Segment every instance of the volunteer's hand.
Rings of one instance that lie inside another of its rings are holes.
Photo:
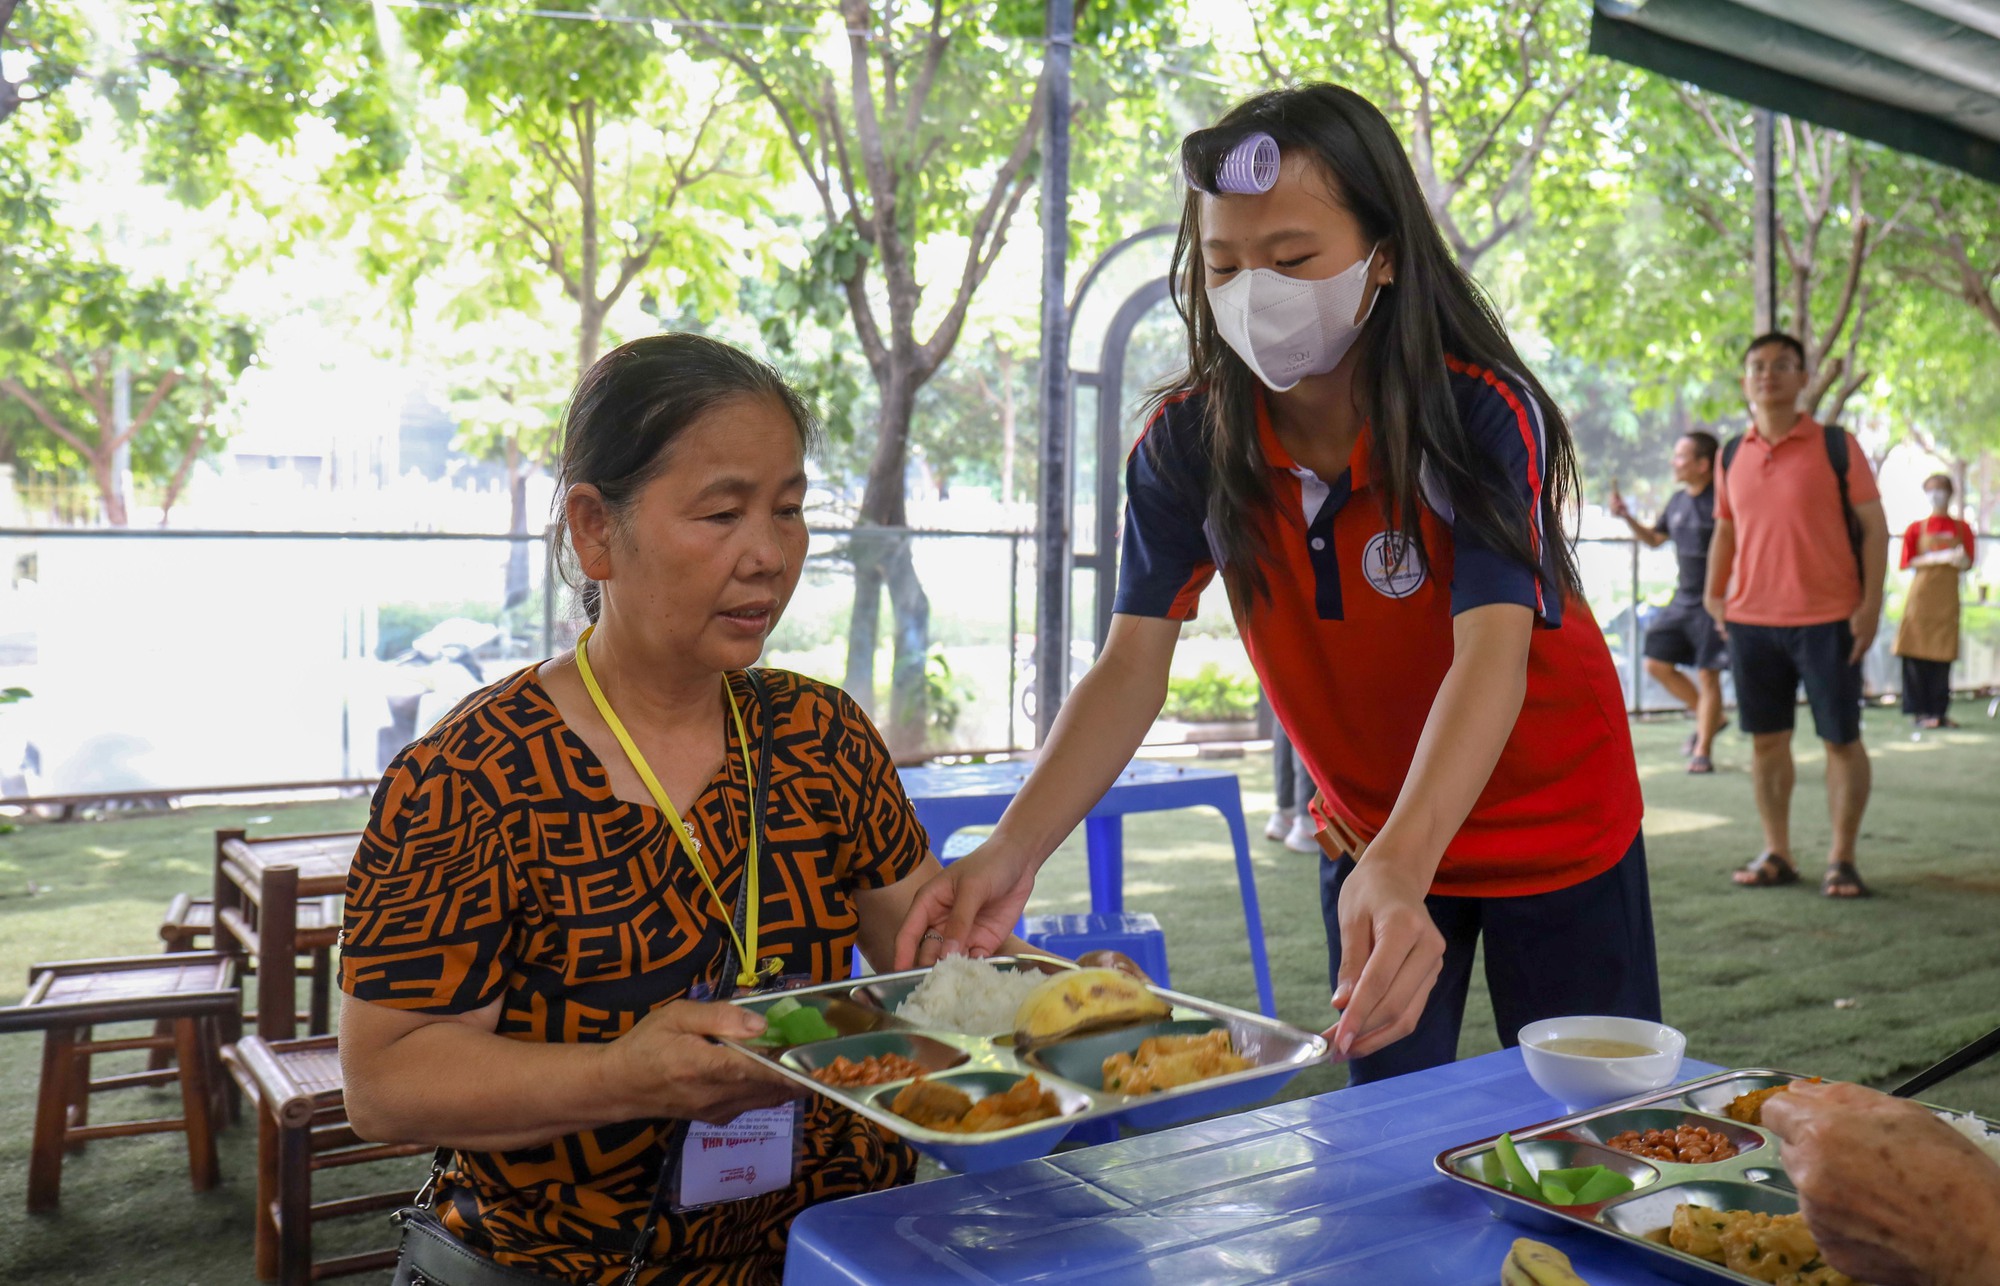
[[[758,1059],[712,1043],[711,1036],[744,1041],[760,1036],[767,1026],[762,1017],[734,1004],[675,1001],[655,1009],[624,1035],[604,1046],[603,1074],[608,1101],[631,1104],[634,1117],[690,1119],[721,1125],[750,1110],[772,1107],[805,1095],[805,1091]]]
[[[1614,485],[1612,489],[1608,509],[1613,516],[1622,519],[1630,518],[1628,507],[1618,488]]]
[[[990,840],[947,867],[917,892],[896,938],[894,969],[900,970],[931,965],[943,956],[961,954],[983,959],[996,953],[1012,933],[1032,892],[1038,864]]]
[[[1923,1106],[1851,1084],[1800,1085],[1765,1102],[1762,1122],[1780,1137],[1784,1166],[1799,1195],[1801,1210],[1825,1260],[1844,1274],[1882,1286],[1970,1286],[1998,1281],[1993,1265],[2000,1262],[2000,1167]]]
[[[1873,643],[1879,626],[1881,607],[1880,601],[1871,603],[1864,601],[1850,619],[1850,627],[1854,642],[1848,660],[1849,665],[1859,664]]]
[[[1412,1033],[1441,969],[1445,943],[1425,905],[1429,878],[1419,881],[1408,875],[1385,853],[1370,852],[1342,884],[1338,908],[1341,955],[1332,1006],[1342,1011],[1340,1020],[1326,1034],[1342,1059],[1371,1054]]]
[[[1728,636],[1727,626],[1724,616],[1725,600],[1718,596],[1705,595],[1703,601],[1704,608],[1712,620],[1720,636],[1726,640]]]

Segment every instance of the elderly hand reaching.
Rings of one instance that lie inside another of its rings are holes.
[[[1881,1286],[1993,1286],[2000,1281],[2000,1166],[1922,1105],[1852,1084],[1798,1085],[1764,1104],[1762,1122],[1781,1137],[1783,1163],[1800,1196],[1801,1210],[1826,1261],[1844,1274]]]

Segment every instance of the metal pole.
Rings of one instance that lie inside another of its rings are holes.
[[[1758,335],[1777,329],[1775,117],[1769,109],[1754,109],[1753,178],[1753,259],[1754,329]]]
[[[553,524],[545,528],[543,538],[545,558],[542,616],[542,656],[547,657],[553,655],[553,640],[555,609],[554,604],[555,584],[558,572],[558,559],[557,552],[560,532]]]
[[[1074,25],[1073,0],[1046,0],[1045,90],[1046,94],[1040,195],[1044,253],[1041,322],[1042,385],[1038,541],[1036,744],[1045,741],[1066,692],[1070,626],[1072,487],[1067,341],[1068,323],[1065,301],[1068,230],[1070,75]]]
[[[1010,552],[1008,658],[1008,747],[1010,751],[1019,748],[1016,722],[1019,682],[1019,660],[1018,655],[1020,538],[1017,533],[1010,541]]]
[[[1641,638],[1638,615],[1640,599],[1640,545],[1635,539],[1630,541],[1630,566],[1628,632],[1628,652],[1632,686],[1632,701],[1629,713],[1636,713],[1643,708],[1642,690],[1643,668],[1640,656]]]

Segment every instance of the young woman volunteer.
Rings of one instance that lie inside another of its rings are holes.
[[[1158,400],[1131,460],[1118,601],[1103,655],[1067,702],[1033,773],[988,842],[921,889],[898,938],[898,964],[995,950],[1027,901],[1037,869],[1114,780],[1161,709],[1179,629],[1218,570],[1248,652],[1279,717],[1321,788],[1322,891],[1339,1050],[1362,1082],[1452,1060],[1479,938],[1503,1043],[1540,1017],[1588,1012],[1658,1019],[1659,999],[1636,773],[1619,684],[1600,629],[1582,600],[1561,520],[1575,489],[1573,447],[1560,410],[1520,361],[1487,300],[1449,255],[1392,127],[1366,99],[1324,83],[1260,94],[1182,144],[1188,192],[1175,259],[1176,304],[1188,326],[1189,370]]]

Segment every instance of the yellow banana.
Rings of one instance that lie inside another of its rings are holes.
[[[1028,1050],[1089,1031],[1170,1017],[1171,1007],[1131,976],[1111,969],[1079,969],[1056,973],[1027,994],[1016,1012],[1015,1047]]]
[[[1515,1240],[1501,1271],[1502,1286],[1588,1286],[1574,1271],[1566,1255],[1553,1247],[1530,1239],[1523,1238]]]

